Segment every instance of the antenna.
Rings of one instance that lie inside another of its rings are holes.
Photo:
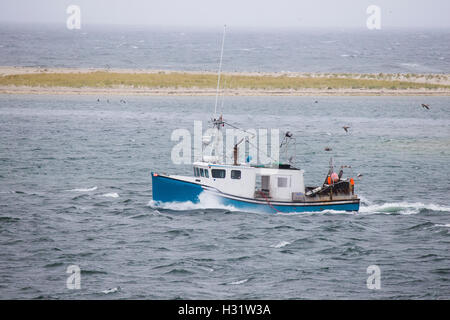
[[[221,105],[220,110],[220,112],[222,115],[224,103],[226,91],[227,89],[226,84],[227,86],[226,77],[224,80],[224,87],[222,97]]]
[[[220,58],[218,75],[218,79],[216,93],[215,106],[214,117],[217,118],[217,108],[219,91],[220,83],[221,71],[223,54],[226,29],[226,25],[224,25],[223,34],[221,51]]]

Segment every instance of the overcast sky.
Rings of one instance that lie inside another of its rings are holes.
[[[235,27],[265,27],[269,28],[284,27],[358,27],[365,28],[368,15],[365,11],[370,4],[378,5],[381,9],[381,26],[386,28],[390,27],[423,28],[450,28],[450,0],[287,0],[117,0],[0,0],[0,22],[58,23],[65,24],[67,17],[66,8],[72,4],[79,5],[81,9],[81,24],[104,24],[166,26],[185,26],[202,27],[221,26],[225,24]]]

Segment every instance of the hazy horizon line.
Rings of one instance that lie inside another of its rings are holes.
[[[322,30],[349,31],[366,31],[369,33],[381,33],[385,30],[390,31],[418,31],[422,30],[435,31],[450,31],[450,27],[426,26],[416,26],[412,27],[400,26],[388,26],[384,27],[379,30],[370,30],[363,26],[326,26],[322,27],[318,26],[259,26],[237,25],[227,25],[227,30],[235,30],[242,31],[246,30],[251,31],[272,31],[280,30],[299,31],[303,30],[318,31]],[[163,29],[183,29],[198,30],[214,32],[223,30],[223,24],[211,25],[180,25],[174,24],[170,25],[156,24],[140,24],[118,23],[92,23],[88,22],[82,24],[82,28],[78,30],[69,30],[67,31],[83,32],[83,27],[90,28],[106,27],[113,28],[120,28]],[[53,27],[60,26],[66,30],[66,26],[65,22],[57,22],[53,21],[49,22],[7,21],[0,21],[0,25],[23,26],[42,26]]]

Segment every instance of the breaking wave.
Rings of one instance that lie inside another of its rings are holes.
[[[249,279],[244,279],[242,280],[234,281],[228,284],[233,285],[237,285],[245,283],[249,281]]]
[[[103,290],[102,293],[107,294],[114,293],[120,291],[121,288],[119,287],[114,287],[116,288],[106,289],[108,290]]]
[[[100,195],[104,197],[118,198],[119,196],[119,194],[117,193],[108,193]]]
[[[290,242],[286,241],[282,241],[274,245],[271,245],[271,247],[276,248],[281,248],[286,246],[290,244]]]
[[[435,226],[442,227],[446,227],[450,228],[450,223],[448,224],[435,224]]]
[[[373,213],[396,214],[417,214],[424,210],[429,210],[439,212],[450,212],[450,207],[433,204],[426,204],[419,202],[415,203],[401,202],[396,203],[372,204],[365,205],[361,205],[359,212],[362,213]]]
[[[79,192],[89,192],[97,190],[97,186],[95,186],[91,188],[78,188],[70,190],[68,191]]]

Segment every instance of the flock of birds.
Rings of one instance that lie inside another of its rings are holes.
[[[429,104],[425,104],[423,103],[421,104],[422,108],[423,108],[427,110],[430,110],[430,108]],[[351,128],[350,126],[346,125],[345,125],[342,127],[346,133],[348,133],[350,128]],[[325,147],[324,151],[331,151],[333,150],[329,147]],[[318,103],[318,101],[315,101],[315,103]]]
[[[126,100],[122,99],[120,99],[120,103],[125,104],[126,104]],[[100,98],[98,98],[97,101],[97,103],[101,102]],[[105,100],[107,101],[105,102],[110,103],[110,100],[108,99]]]
[[[421,105],[423,109],[430,110],[430,108],[429,104],[426,104],[422,103]],[[342,127],[345,132],[348,133],[351,127],[347,125],[345,125]],[[332,151],[332,148],[328,147],[325,147],[324,151],[328,151],[326,152]],[[361,177],[363,176],[360,172],[359,174],[358,172],[357,177]],[[315,102],[316,103],[318,103],[317,99]],[[347,167],[349,166],[344,166]]]

